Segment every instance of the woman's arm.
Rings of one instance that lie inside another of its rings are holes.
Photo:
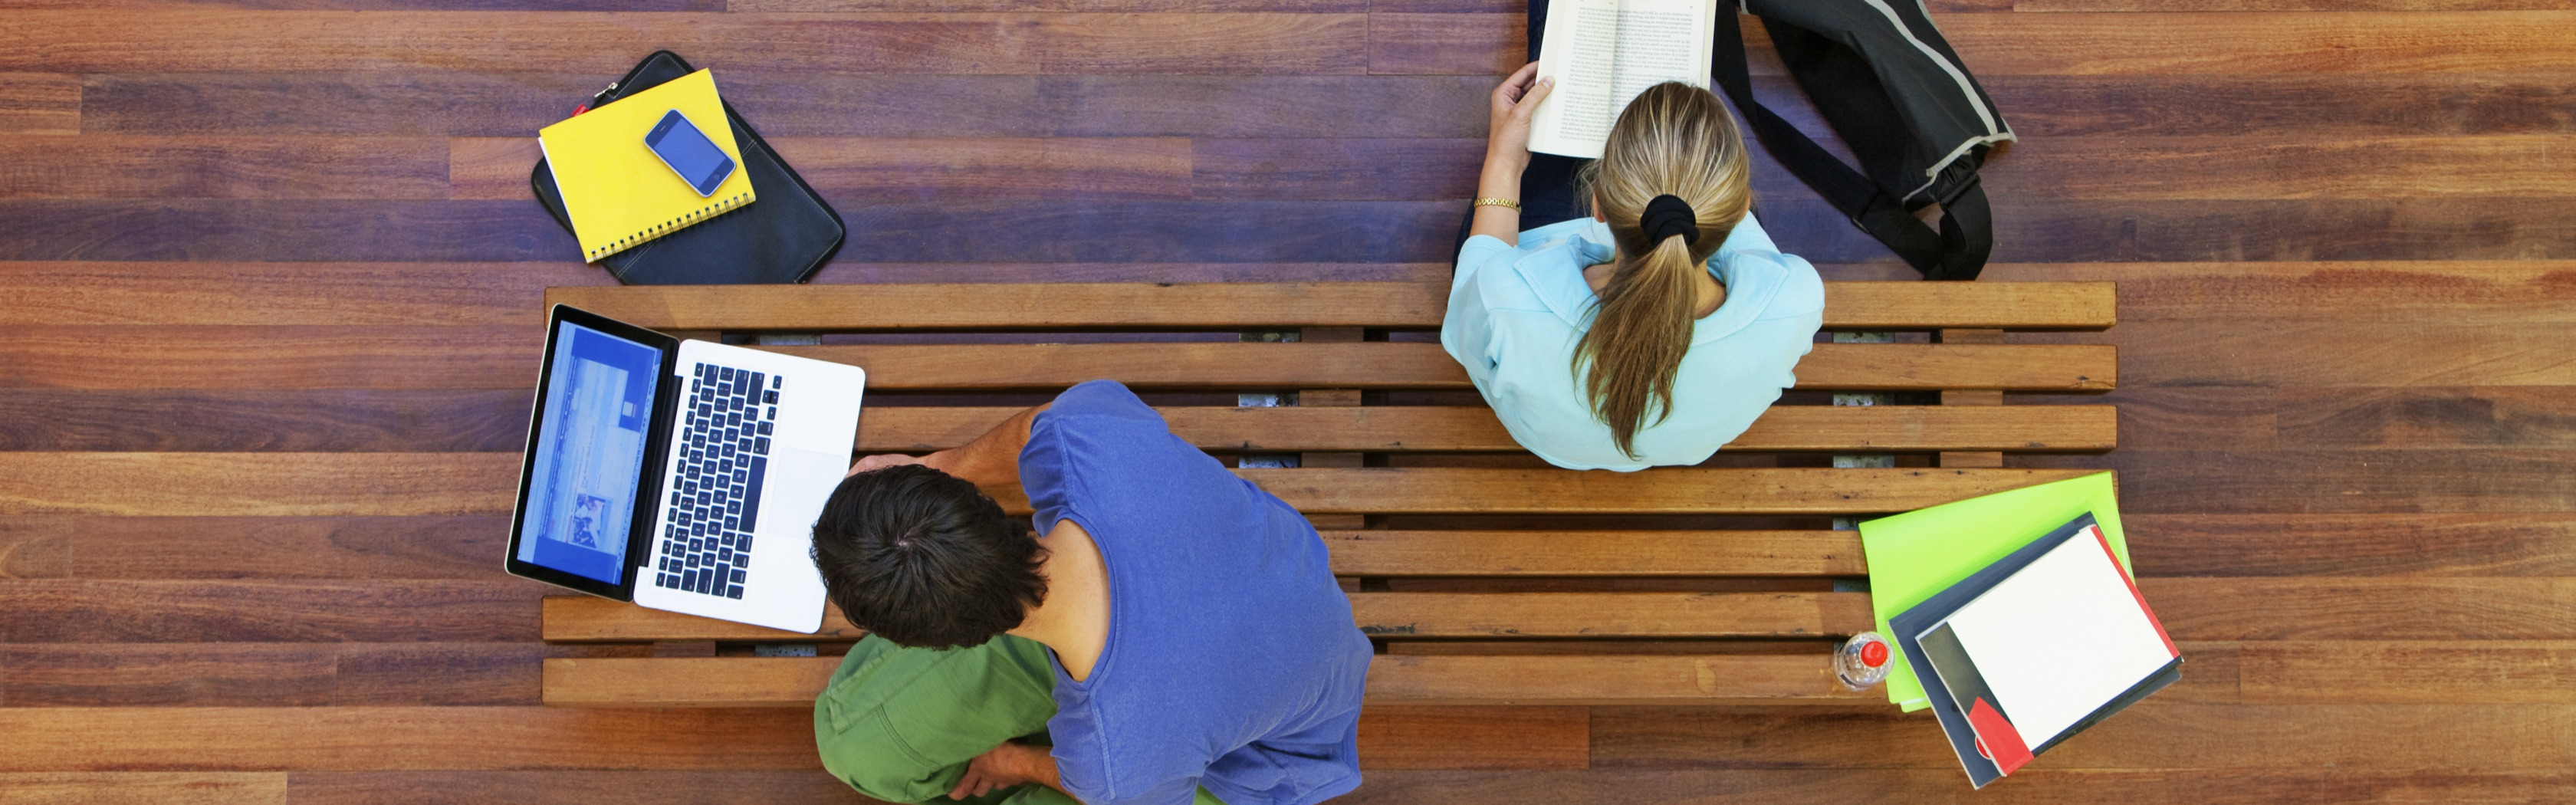
[[[1553,79],[1536,79],[1537,62],[1529,63],[1503,81],[1490,97],[1488,152],[1480,176],[1477,197],[1520,201],[1520,179],[1530,160],[1528,148],[1533,110],[1552,88]],[[1516,247],[1519,230],[1519,211],[1512,207],[1487,204],[1475,206],[1469,235],[1489,235]]]
[[[900,454],[881,454],[863,457],[850,469],[850,474],[901,464],[922,464],[968,481],[980,487],[1013,486],[1020,483],[1018,456],[1029,440],[1034,417],[1049,408],[1050,403],[1036,406],[1013,416],[965,445],[919,457]]]

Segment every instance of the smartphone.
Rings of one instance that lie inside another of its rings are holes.
[[[673,171],[703,197],[710,196],[736,169],[735,162],[677,109],[666,113],[645,138],[645,144]]]

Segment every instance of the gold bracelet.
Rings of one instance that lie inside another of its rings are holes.
[[[1522,210],[1519,202],[1509,199],[1497,197],[1483,197],[1474,200],[1473,206],[1497,206],[1506,207],[1516,212]]]

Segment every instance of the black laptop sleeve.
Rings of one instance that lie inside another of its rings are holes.
[[[837,251],[846,237],[846,227],[835,210],[791,169],[729,103],[724,108],[757,199],[753,203],[602,259],[599,263],[625,284],[775,284],[804,282]],[[592,101],[595,107],[696,71],[684,60],[667,50],[653,53]],[[531,184],[539,203],[569,232],[571,225],[549,165],[541,159],[532,171]]]

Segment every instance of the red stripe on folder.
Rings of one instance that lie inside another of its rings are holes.
[[[2015,727],[2007,720],[1982,696],[1974,699],[1967,716],[1981,748],[2002,774],[2009,775],[2033,759],[2033,755]]]
[[[2179,657],[2178,649],[2144,599],[2133,578],[2119,562],[2116,553],[2112,551],[2100,527],[2096,525],[2087,528],[2111,560],[2139,607],[2143,611],[2171,656]]]

